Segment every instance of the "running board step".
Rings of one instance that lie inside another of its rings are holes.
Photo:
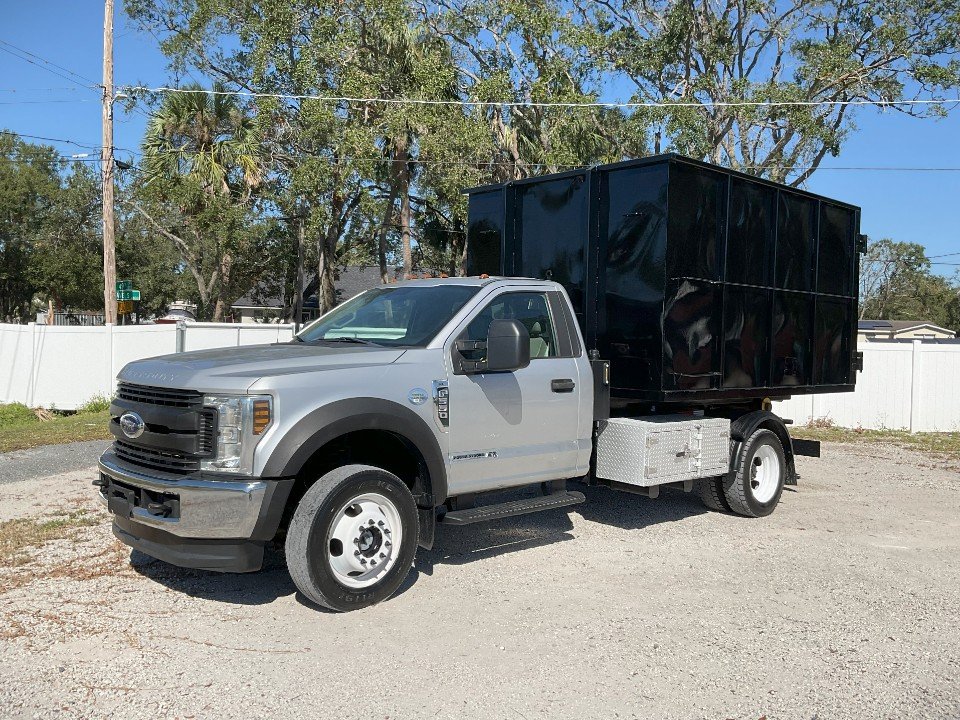
[[[579,504],[586,500],[582,493],[574,491],[562,491],[538,497],[448,512],[443,516],[442,524],[453,525],[464,525],[549,510]]]

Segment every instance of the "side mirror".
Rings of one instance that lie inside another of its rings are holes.
[[[487,338],[486,372],[509,372],[528,367],[530,360],[530,336],[525,326],[517,320],[493,320],[489,326]]]

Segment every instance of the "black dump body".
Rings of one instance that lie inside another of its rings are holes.
[[[467,273],[552,279],[565,286],[589,347],[611,362],[611,394],[614,399],[655,403],[712,404],[805,393],[854,390],[860,211],[857,207],[676,155],[664,155],[469,190]]]

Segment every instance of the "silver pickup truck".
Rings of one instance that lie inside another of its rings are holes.
[[[773,512],[785,483],[795,483],[794,450],[783,422],[769,411],[769,403],[733,417],[708,417],[695,410],[680,414],[609,412],[609,366],[588,354],[567,294],[555,281],[478,277],[411,281],[364,292],[307,326],[290,343],[182,353],[133,362],[122,369],[110,416],[115,443],[100,459],[99,496],[114,517],[114,533],[121,541],[153,557],[179,566],[237,572],[259,570],[266,543],[284,538],[287,566],[297,587],[311,601],[341,612],[378,603],[396,591],[411,567],[418,546],[432,548],[435,523],[464,524],[568,506],[583,502],[583,494],[566,489],[566,481],[575,478],[653,497],[663,485],[698,491],[709,507],[755,517]],[[486,493],[531,485],[538,493],[489,505],[475,502]]]

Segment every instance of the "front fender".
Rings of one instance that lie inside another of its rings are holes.
[[[427,468],[430,486],[426,491],[433,496],[434,505],[440,505],[447,498],[447,477],[444,456],[433,429],[416,413],[398,403],[378,398],[345,398],[320,407],[310,412],[284,435],[266,461],[262,475],[266,477],[287,477],[296,476],[315,452],[334,439],[358,430],[384,430],[399,436],[419,451]]]

